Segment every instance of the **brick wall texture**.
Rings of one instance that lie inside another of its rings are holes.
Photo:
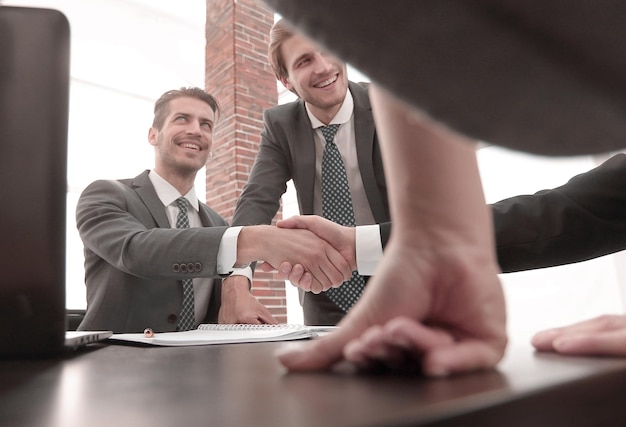
[[[277,91],[276,80],[267,60],[267,50],[270,29],[274,21],[274,13],[260,0],[207,0],[205,86],[218,99],[221,109],[221,115],[214,132],[213,156],[206,165],[206,203],[230,221],[233,217],[236,202],[247,180],[259,146],[263,111],[277,103]],[[285,282],[275,278],[274,274],[256,271],[252,292],[269,309],[279,322],[287,322],[286,306]],[[281,217],[280,210],[275,220]]]

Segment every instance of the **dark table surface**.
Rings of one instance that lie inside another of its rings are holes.
[[[219,345],[196,347],[152,347],[112,344],[96,344],[55,359],[0,360],[0,426],[92,426],[218,426],[222,427],[303,426],[416,426],[427,425],[450,426],[615,426],[626,425],[626,359],[598,358],[570,358],[534,352],[529,345],[511,345],[504,360],[496,370],[435,380],[412,376],[372,375],[365,376],[336,373],[293,374],[285,372],[272,354],[281,343]]]

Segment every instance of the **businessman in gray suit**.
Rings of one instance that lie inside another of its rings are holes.
[[[384,170],[369,99],[367,86],[347,81],[346,65],[319,48],[316,44],[295,33],[283,20],[276,22],[270,33],[269,59],[277,78],[288,89],[298,95],[299,100],[265,110],[264,128],[258,153],[248,181],[238,201],[232,225],[269,224],[278,210],[281,196],[286,190],[288,181],[292,179],[295,185],[300,213],[324,215],[322,188],[322,159],[326,143],[321,128],[331,125],[339,125],[335,140],[345,166],[354,216],[355,225],[373,224],[390,220]],[[347,311],[329,297],[327,292],[303,292],[300,288],[305,324],[335,325]],[[330,185],[334,187],[339,184],[336,179]]]
[[[79,199],[76,213],[78,231],[84,244],[87,308],[85,317],[78,328],[82,330],[104,329],[119,332],[140,332],[149,327],[156,331],[170,331],[191,329],[204,322],[237,323],[276,323],[270,312],[249,292],[251,272],[244,269],[250,262],[263,259],[273,266],[290,259],[307,262],[306,269],[321,288],[340,284],[352,271],[340,254],[312,233],[288,234],[273,226],[230,227],[221,216],[198,200],[194,187],[195,174],[205,165],[212,146],[212,133],[219,111],[217,101],[200,88],[184,88],[164,93],[155,104],[154,119],[148,138],[155,151],[155,168],[132,179],[96,181],[86,188]],[[222,286],[220,278],[232,274],[241,274],[244,280]]]

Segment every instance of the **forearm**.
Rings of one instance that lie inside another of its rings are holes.
[[[416,241],[453,242],[457,244],[464,241],[471,245],[493,248],[493,236],[490,213],[485,203],[473,142],[417,113],[407,112],[402,105],[375,86],[371,91],[373,103],[385,108],[374,108],[375,117],[380,129],[382,139],[389,142],[382,146],[386,170],[390,171],[388,179],[392,182],[389,195],[395,230],[401,232],[392,233],[392,239],[407,239],[412,242]]]
[[[246,276],[236,275],[232,275],[222,280],[222,303],[227,302],[232,303],[236,303],[239,295],[244,294],[250,294],[251,283]]]
[[[189,230],[183,230],[167,228],[149,228],[138,219],[148,217],[152,220],[149,212],[140,202],[133,210],[121,194],[116,183],[102,181],[91,185],[81,195],[77,207],[77,229],[86,249],[120,270],[136,276],[153,279],[172,278],[180,278],[181,273],[174,270],[173,265],[194,264],[194,271],[189,272],[189,277],[215,277],[219,275],[216,264],[219,243],[227,227],[223,226],[196,228]]]
[[[559,191],[550,190],[541,194],[514,197],[500,201],[492,206],[498,261],[503,272],[510,272],[561,265],[590,259],[626,249],[626,222],[621,219],[612,220],[595,215],[593,209],[589,210]]]
[[[270,226],[260,225],[254,226],[243,227],[239,235],[237,249],[237,265],[242,265],[264,260],[263,254],[267,253],[268,249],[267,243],[271,235]]]
[[[234,226],[245,225],[270,224],[279,209],[281,196],[285,193],[287,188],[286,183],[291,178],[285,155],[280,145],[275,142],[275,138],[266,126],[262,134],[261,144],[247,182],[237,202],[232,222]]]
[[[493,214],[499,263],[504,272],[546,267],[581,261],[626,249],[626,224],[624,212],[626,204],[626,156],[619,153],[597,167],[572,178],[562,186],[553,189],[543,190],[532,195],[521,195],[501,200],[491,206]]]

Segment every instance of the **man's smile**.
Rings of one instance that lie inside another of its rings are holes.
[[[330,78],[314,85],[314,87],[319,88],[324,88],[332,84],[337,81],[338,77],[337,73]]]
[[[187,148],[200,151],[201,149],[199,146],[191,143],[183,143],[179,145],[184,148]]]

